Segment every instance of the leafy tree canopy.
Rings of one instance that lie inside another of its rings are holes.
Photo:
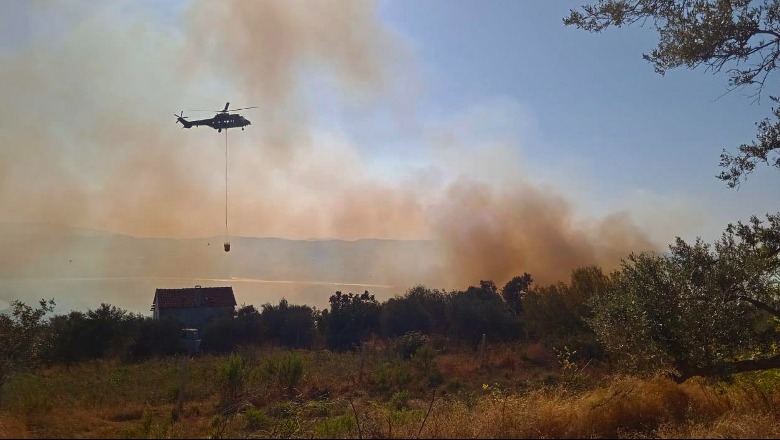
[[[522,276],[515,276],[514,278],[507,282],[501,292],[502,297],[510,308],[513,314],[518,315],[523,313],[522,302],[523,297],[529,290],[533,283],[533,279],[531,275],[524,272]]]
[[[630,256],[616,275],[613,287],[593,300],[594,315],[590,323],[602,342],[614,353],[635,366],[647,368],[670,367],[676,380],[683,381],[692,376],[715,376],[780,367],[780,353],[777,342],[780,337],[780,215],[769,215],[764,223],[755,217],[745,224],[729,225],[720,240],[711,245],[698,240],[693,245],[678,238],[667,255],[640,254]]]
[[[758,100],[770,74],[777,68],[780,55],[780,0],[600,0],[596,3],[582,6],[579,10],[571,10],[563,23],[591,32],[600,32],[611,26],[621,27],[636,24],[653,26],[660,36],[658,46],[644,57],[661,75],[670,69],[684,66],[693,69],[703,66],[710,71],[719,72],[725,69],[729,76],[729,90],[745,86],[755,86],[754,99]],[[757,124],[758,132],[756,139],[750,143],[740,145],[736,156],[724,150],[721,156],[721,166],[725,169],[717,176],[731,187],[738,187],[741,180],[753,171],[761,163],[780,169],[780,108],[772,110],[775,120],[765,119]],[[779,99],[769,96],[775,103]]]
[[[449,334],[451,338],[469,341],[474,347],[481,341],[483,333],[491,341],[515,340],[521,335],[521,325],[519,320],[512,312],[509,307],[502,299],[494,282],[489,280],[482,280],[479,287],[471,286],[465,291],[457,292],[452,292],[446,307],[447,318],[449,323]]]
[[[346,294],[338,291],[329,298],[330,310],[325,310],[320,317],[320,324],[326,336],[326,342],[330,349],[345,350],[356,348],[371,335],[379,333],[381,306],[374,296],[367,291],[362,294]]]
[[[46,340],[44,316],[53,310],[55,304],[53,300],[40,300],[37,308],[30,307],[19,301],[13,301],[10,314],[0,314],[0,389],[6,380],[13,372],[34,366],[41,358],[45,349],[44,345]]]
[[[438,333],[445,334],[447,329],[446,306],[448,298],[445,292],[419,285],[409,289],[405,295],[392,298],[383,304],[380,319],[382,335],[392,337],[401,336],[410,332],[418,332],[424,334]]]

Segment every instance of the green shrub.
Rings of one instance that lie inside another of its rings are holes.
[[[411,361],[412,366],[421,374],[421,377],[427,387],[436,387],[444,383],[444,378],[442,374],[439,370],[434,361],[437,352],[430,346],[423,346],[412,356]]]
[[[265,374],[271,378],[277,385],[286,390],[287,393],[291,394],[301,381],[304,373],[304,363],[302,358],[298,354],[290,352],[269,359],[265,362],[264,369]]]
[[[346,414],[341,416],[325,419],[314,428],[317,438],[345,438],[356,431],[356,425],[354,417],[350,414]]]
[[[281,419],[275,426],[274,428],[274,436],[277,438],[291,438],[299,434],[300,428],[299,422],[295,419],[291,418]]]
[[[303,348],[308,348],[313,345],[316,333],[315,322],[315,310],[308,306],[302,305],[291,305],[283,298],[278,305],[264,304],[260,316],[260,323],[263,339],[286,347]]]
[[[401,357],[405,360],[411,359],[415,354],[427,341],[426,336],[418,332],[409,332],[397,339],[396,350]]]
[[[246,410],[244,414],[246,421],[246,426],[247,430],[251,431],[255,431],[263,429],[266,429],[272,425],[273,421],[266,413],[261,410],[252,408]]]
[[[47,411],[56,405],[56,400],[52,395],[45,381],[37,375],[30,373],[21,373],[12,378],[4,388],[4,407],[10,409],[16,413],[29,416],[33,414]]]
[[[221,395],[220,406],[223,411],[229,412],[233,412],[237,411],[244,396],[248,374],[248,370],[245,359],[241,356],[236,354],[231,354],[221,368],[218,375],[218,381]]]
[[[425,334],[445,334],[448,326],[445,309],[448,296],[442,291],[430,289],[420,284],[408,290],[405,295],[392,298],[382,305],[380,323],[382,335],[389,337],[400,336],[410,332],[419,332]]]
[[[449,299],[446,310],[449,323],[449,334],[451,338],[467,342],[476,348],[485,334],[489,341],[506,341],[518,339],[522,331],[520,320],[511,312],[509,307],[499,295],[494,284],[489,281],[480,281],[480,287],[469,287],[466,291],[453,293]]]
[[[373,371],[369,378],[369,382],[371,387],[374,392],[385,395],[389,395],[394,392],[404,389],[413,381],[413,376],[409,368],[406,364],[397,364],[393,365],[388,363],[383,363],[377,369]]]
[[[416,351],[416,352],[411,358],[411,362],[415,368],[425,373],[428,373],[434,370],[436,367],[434,360],[436,356],[436,353],[434,349],[428,346],[425,346]]]
[[[330,310],[324,310],[319,319],[319,324],[324,334],[329,348],[340,351],[353,349],[359,346],[372,335],[379,333],[381,306],[374,296],[367,291],[359,295],[349,293],[345,295],[338,291],[329,298]]]
[[[390,399],[390,407],[395,410],[405,409],[409,407],[409,402],[410,395],[407,390],[402,390],[393,394]]]

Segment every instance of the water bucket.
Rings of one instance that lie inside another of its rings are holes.
[[[225,252],[229,252],[231,247],[231,244],[229,242],[225,242],[224,244],[224,248]]]

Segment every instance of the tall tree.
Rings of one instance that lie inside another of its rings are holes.
[[[522,276],[517,276],[507,282],[501,292],[502,297],[509,307],[513,314],[518,315],[522,314],[523,309],[522,304],[523,296],[528,292],[533,282],[533,277],[529,274],[524,272]]]
[[[446,306],[448,295],[443,291],[428,288],[422,285],[418,285],[409,289],[405,295],[392,298],[383,304],[380,319],[382,334],[389,337],[401,336],[410,332],[417,332],[425,334],[437,333],[444,335],[447,329]]]
[[[489,280],[484,280],[480,282],[480,287],[471,286],[465,291],[451,293],[446,305],[446,310],[448,322],[448,333],[451,338],[466,341],[476,347],[484,335],[491,341],[505,341],[520,338],[522,331],[520,320],[510,311],[509,307],[502,299],[495,284]]]
[[[676,380],[683,381],[693,376],[715,376],[780,367],[780,326],[780,215],[768,215],[766,224],[754,216],[749,223],[729,225],[720,240],[711,245],[698,240],[692,245],[678,238],[667,255],[632,255],[624,263],[611,288],[599,294],[593,302],[594,315],[589,324],[610,351],[631,364],[645,368],[670,367]]]
[[[37,308],[31,307],[19,301],[12,302],[12,308],[10,314],[0,314],[0,390],[7,379],[16,371],[34,367],[41,359],[43,355],[46,341],[46,325],[43,317],[54,309],[55,304],[53,300],[40,300]]]
[[[563,23],[591,32],[601,32],[611,26],[616,27],[651,24],[659,34],[658,47],[643,56],[662,75],[671,69],[684,66],[691,69],[703,66],[707,71],[718,72],[725,69],[729,76],[729,90],[747,86],[754,87],[753,99],[758,100],[771,73],[777,68],[780,55],[780,0],[600,0],[595,4],[582,6],[580,10],[571,10]],[[757,123],[757,137],[752,142],[740,145],[736,155],[723,150],[720,165],[723,169],[718,178],[735,188],[759,163],[780,168],[780,108],[774,108],[773,119],[767,118]],[[778,103],[778,98],[769,96],[773,102]]]
[[[260,316],[261,333],[264,340],[272,341],[283,346],[297,348],[308,348],[314,343],[315,333],[315,321],[317,313],[311,307],[303,305],[290,305],[284,297],[277,306],[269,303],[263,304]]]
[[[346,294],[338,291],[329,298],[330,309],[324,311],[320,317],[321,327],[325,334],[328,347],[337,350],[344,350],[353,349],[361,345],[370,335],[379,333],[381,308],[380,303],[367,290],[362,294]]]

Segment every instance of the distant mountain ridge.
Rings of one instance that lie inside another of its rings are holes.
[[[295,240],[278,238],[231,237],[232,251],[226,254],[222,247],[222,237],[187,239],[159,238],[141,238],[84,228],[53,224],[0,223],[0,279],[40,278],[119,277],[193,277],[231,278],[235,277],[298,281],[314,280],[340,282],[387,284],[398,282],[424,282],[434,269],[441,254],[438,242],[429,240],[357,239],[359,240],[318,239]]]

